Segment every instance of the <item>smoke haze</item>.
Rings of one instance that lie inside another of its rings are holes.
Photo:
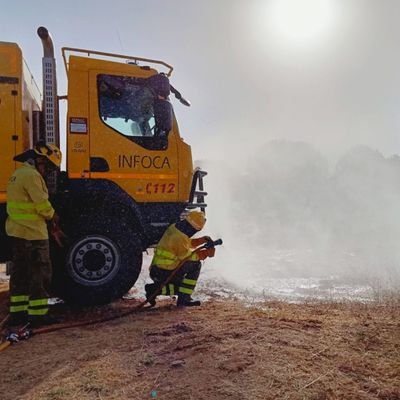
[[[207,184],[209,191],[208,231],[214,235],[223,236],[225,245],[216,258],[209,263],[214,274],[242,288],[251,285],[256,276],[258,287],[270,279],[304,278],[335,279],[345,284],[381,286],[395,288],[400,284],[400,257],[398,246],[400,235],[399,209],[400,199],[400,156],[384,157],[381,153],[366,146],[358,146],[346,151],[332,167],[325,157],[308,143],[277,140],[260,144],[251,159],[235,168],[222,161],[204,163],[210,172]]]
[[[253,281],[257,276],[257,285],[268,287],[269,279],[315,278],[334,279],[350,285],[379,285],[398,288],[400,283],[399,223],[400,191],[399,124],[399,74],[400,60],[394,38],[400,32],[394,17],[400,10],[400,5],[392,0],[377,4],[371,1],[337,2],[336,29],[325,42],[308,49],[293,49],[283,46],[273,36],[261,37],[259,27],[254,26],[246,33],[246,16],[261,10],[263,3],[254,1],[244,15],[239,4],[232,8],[230,25],[238,27],[243,34],[236,37],[223,66],[220,58],[213,62],[216,77],[212,78],[205,98],[195,96],[194,101],[204,113],[205,121],[196,130],[202,132],[193,142],[194,154],[200,158],[199,164],[210,172],[206,180],[209,202],[207,233],[224,238],[224,249],[217,249],[217,257],[206,264],[211,278],[222,278],[242,288],[254,286]]]

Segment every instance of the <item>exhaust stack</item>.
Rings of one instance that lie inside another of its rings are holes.
[[[39,27],[37,32],[42,42],[43,48],[42,69],[43,67],[43,102],[44,124],[45,131],[42,137],[46,143],[51,143],[60,147],[59,122],[59,114],[57,90],[56,67],[56,62],[54,56],[54,51],[53,42],[50,34],[45,27]]]

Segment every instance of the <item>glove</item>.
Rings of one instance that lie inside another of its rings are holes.
[[[210,241],[212,241],[211,237],[207,236],[202,236],[204,237],[196,238],[195,238],[191,240],[191,244],[193,247],[197,247]]]
[[[214,257],[215,253],[215,248],[210,248],[208,249],[203,249],[197,252],[197,254],[200,260],[203,260],[207,258],[208,257]]]
[[[52,226],[53,225],[58,226],[59,225],[59,221],[60,219],[57,213],[55,211],[52,218],[49,222]]]
[[[49,230],[51,235],[58,245],[60,247],[64,247],[64,243],[67,238],[67,237],[63,231],[57,226],[54,226],[52,225]]]
[[[60,228],[59,223],[59,218],[58,214],[54,213],[53,217],[49,222],[49,230],[50,234],[56,242],[60,248],[64,246],[64,242],[67,237],[64,233]]]

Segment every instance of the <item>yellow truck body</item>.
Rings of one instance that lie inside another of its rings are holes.
[[[41,99],[39,90],[23,59],[21,49],[14,43],[0,42],[0,119],[1,123],[0,152],[0,201],[4,202],[6,198],[6,186],[9,177],[16,167],[16,163],[12,159],[15,155],[32,146],[34,139],[34,134],[37,133],[38,128],[35,124],[35,112],[40,110]]]

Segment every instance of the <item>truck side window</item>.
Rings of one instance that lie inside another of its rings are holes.
[[[159,150],[166,149],[168,144],[168,133],[160,129],[156,125],[156,119],[154,115],[154,103],[157,97],[150,86],[146,85],[146,79],[122,76],[100,74],[97,78],[98,97],[100,118],[104,123],[115,131],[145,148]]]

